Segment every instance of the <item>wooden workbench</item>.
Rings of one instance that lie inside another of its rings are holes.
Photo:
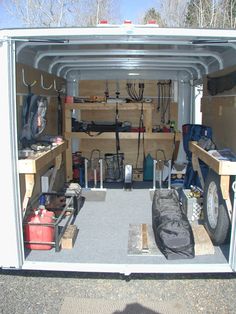
[[[24,174],[25,183],[26,189],[22,205],[23,213],[26,210],[29,200],[32,195],[35,183],[35,177],[39,170],[54,161],[54,168],[52,176],[55,180],[56,172],[60,169],[62,158],[62,153],[66,150],[67,146],[67,142],[62,142],[48,151],[37,153],[33,156],[18,160],[18,170],[19,174]]]
[[[220,176],[220,186],[223,198],[226,202],[227,208],[230,215],[232,212],[232,205],[229,192],[230,188],[230,175],[236,175],[236,162],[224,160],[220,160],[210,154],[199,146],[198,147],[197,142],[189,142],[189,148],[192,153],[192,159],[193,169],[198,172],[202,188],[204,188],[204,181],[199,163],[199,159],[206,163],[206,164]]]

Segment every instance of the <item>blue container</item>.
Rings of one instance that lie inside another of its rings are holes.
[[[149,154],[145,157],[144,161],[143,176],[143,180],[145,181],[149,181],[153,180],[153,159],[151,155]]]

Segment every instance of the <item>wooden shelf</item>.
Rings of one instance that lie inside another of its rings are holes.
[[[95,132],[91,132],[89,136],[87,133],[81,132],[66,132],[65,134],[65,138],[69,138],[71,137],[80,139],[103,140],[107,139],[108,140],[110,139],[115,140],[116,136],[115,132],[105,132],[98,135],[97,134],[99,133]],[[159,132],[157,133],[144,133],[144,136],[145,140],[174,140],[174,133],[163,133]],[[139,136],[138,132],[119,132],[119,139],[128,140],[138,140],[138,136]],[[177,133],[176,134],[176,141],[179,141],[181,138],[181,133],[179,132]],[[142,139],[142,135],[141,133],[141,137]]]
[[[75,109],[82,110],[115,110],[116,108],[116,104],[114,103],[72,103],[74,104],[69,103],[65,103],[64,105],[64,109],[67,110],[71,110]],[[141,110],[142,104],[140,103],[119,103],[118,106],[119,110]],[[154,107],[153,103],[143,103],[143,109],[146,110],[152,110]]]
[[[72,115],[71,110],[75,109],[80,110],[80,115],[79,119],[87,121],[93,120],[104,121],[105,117],[108,117],[108,121],[113,121],[116,110],[116,103],[65,103],[63,107],[64,111],[64,121],[65,131],[64,136],[68,141],[68,148],[66,151],[66,167],[67,181],[71,180],[73,176],[72,167],[72,139],[79,139],[80,150],[87,155],[88,150],[92,151],[95,147],[104,152],[112,152],[116,138],[116,132],[104,132],[100,134],[97,132],[92,132],[88,134],[84,132],[71,132],[72,128]],[[175,149],[173,144],[175,139],[177,143],[176,148],[181,138],[181,133],[152,133],[155,113],[155,103],[145,103],[137,102],[135,103],[118,103],[118,109],[120,114],[123,118],[123,120],[129,119],[134,125],[138,125],[141,111],[143,105],[143,121],[146,132],[144,133],[145,145],[145,149],[155,155],[155,151],[159,149],[166,150],[168,154],[172,154],[173,149]],[[139,132],[119,132],[119,138],[122,143],[123,152],[129,154],[129,162],[134,164],[136,158],[135,153],[137,149],[136,141],[138,141],[139,136]],[[143,143],[141,143],[141,150],[144,150]],[[143,135],[141,133],[141,140]]]
[[[198,147],[197,142],[190,142],[189,144],[189,148],[192,153],[198,158],[203,161],[212,169],[218,174],[221,175],[236,175],[236,162],[227,161],[223,160],[220,160],[211,155],[206,151],[199,146]]]
[[[24,174],[35,174],[42,168],[46,165],[53,161],[56,157],[66,150],[67,146],[67,142],[63,142],[63,143],[57,145],[57,146],[46,152],[39,153],[34,156],[33,156],[23,159],[18,160],[18,165],[19,173]]]

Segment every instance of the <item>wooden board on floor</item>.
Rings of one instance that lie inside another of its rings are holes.
[[[149,251],[148,240],[147,225],[148,224],[143,224],[141,225],[142,231],[142,251],[145,252]]]
[[[204,226],[203,225],[199,225],[195,224],[197,225],[192,225],[192,227],[195,243],[195,254],[196,256],[203,255],[211,255],[215,253],[214,247],[208,234]]]
[[[61,245],[62,249],[72,249],[74,245],[78,232],[77,226],[75,225],[69,225],[66,229],[62,238]]]

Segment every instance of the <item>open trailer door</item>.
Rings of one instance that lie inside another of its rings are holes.
[[[0,174],[1,182],[0,197],[1,201],[0,212],[0,268],[20,268],[23,262],[22,255],[23,251],[20,226],[22,225],[19,209],[18,190],[19,185],[17,171],[17,143],[16,128],[15,83],[14,75],[15,71],[14,43],[2,36],[0,31],[0,61],[1,77],[0,90],[1,100],[0,123],[1,145]]]
[[[236,182],[235,180],[232,186],[234,192],[233,209],[232,220],[231,237],[230,251],[229,258],[229,264],[234,272],[235,270],[236,272]]]

